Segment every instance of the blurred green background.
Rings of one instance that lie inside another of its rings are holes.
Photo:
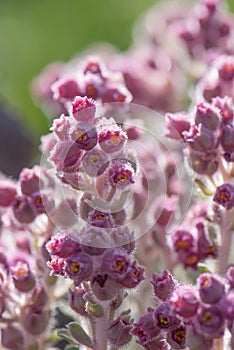
[[[88,0],[84,1],[78,0],[0,0],[0,93],[4,98],[16,111],[32,132],[38,143],[41,134],[47,133],[50,122],[33,102],[29,90],[30,83],[33,77],[37,76],[44,66],[51,62],[59,60],[66,61],[92,43],[98,41],[106,41],[115,45],[122,50],[126,49],[131,42],[131,32],[134,21],[148,8],[153,4],[155,0]]]
[[[122,50],[126,49],[131,43],[131,32],[134,21],[147,9],[154,4],[155,0],[88,0],[84,1],[78,0],[0,0],[0,94],[5,100],[17,113],[33,134],[36,144],[38,144],[40,135],[47,132],[50,123],[37,106],[33,102],[29,90],[30,83],[33,77],[37,76],[44,66],[51,62],[59,60],[66,61],[95,41],[106,41],[116,46]],[[234,0],[229,1],[234,10]]]

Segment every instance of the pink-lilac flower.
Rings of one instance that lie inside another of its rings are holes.
[[[215,194],[213,198],[213,201],[222,206],[226,209],[229,210],[233,208],[234,206],[234,187],[232,184],[228,183],[225,183],[218,187],[217,188]]]
[[[199,300],[195,291],[192,287],[185,285],[181,284],[174,290],[169,300],[173,310],[180,315],[186,318],[188,318],[193,317],[196,313],[199,306]]]

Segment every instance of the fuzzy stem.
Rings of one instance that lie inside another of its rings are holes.
[[[107,319],[108,310],[107,309],[107,305],[103,305],[104,313],[104,314],[102,317],[98,318],[95,320],[94,331],[94,349],[97,350],[107,350],[107,346],[108,346],[106,335]]]
[[[218,273],[222,275],[223,274],[225,273],[228,265],[230,252],[232,239],[232,230],[228,227],[230,226],[228,222],[228,214],[229,214],[226,210],[223,214],[221,225],[221,245],[219,253],[218,266]]]

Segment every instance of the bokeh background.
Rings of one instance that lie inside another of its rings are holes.
[[[10,175],[17,175],[18,169],[25,164],[32,162],[37,155],[37,149],[41,135],[47,133],[50,121],[33,102],[29,89],[32,79],[40,73],[44,66],[53,61],[66,61],[89,46],[92,42],[109,42],[121,50],[125,50],[130,46],[132,38],[132,27],[134,23],[148,8],[154,4],[155,0],[88,0],[84,1],[78,0],[0,0],[0,105],[1,109],[0,118],[0,153],[5,155],[0,157],[0,169]],[[234,11],[234,0],[229,0],[229,5]],[[22,129],[19,123],[23,124],[25,130]],[[10,162],[11,158],[11,165],[6,164]]]

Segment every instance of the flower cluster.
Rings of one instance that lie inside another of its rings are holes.
[[[0,173],[0,309],[1,343],[4,348],[12,350],[45,350],[59,338],[68,342],[66,349],[118,350],[135,340],[141,348],[149,350],[201,350],[224,350],[224,346],[234,346],[234,274],[232,245],[234,208],[234,63],[233,48],[234,22],[217,0],[202,0],[191,8],[161,4],[152,9],[135,28],[135,45],[126,52],[119,54],[95,51],[92,56],[77,58],[65,64],[51,64],[33,83],[33,92],[54,118],[49,134],[41,137],[42,165],[22,169],[18,180],[7,179]],[[69,315],[72,321],[55,333],[56,324],[52,321],[56,313]],[[165,117],[157,113],[156,108],[165,112]],[[152,298],[150,283],[154,289]],[[192,181],[197,186],[194,192]]]
[[[233,290],[228,279],[233,270],[231,266],[228,271],[225,279],[221,279],[218,275],[214,275],[210,273],[204,273],[199,276],[195,287],[182,283],[178,283],[168,271],[164,270],[161,275],[155,273],[152,277],[151,282],[154,288],[154,292],[157,302],[157,308],[148,308],[148,313],[141,317],[139,321],[133,324],[131,333],[137,337],[137,342],[147,349],[159,348],[160,349],[169,349],[170,345],[174,349],[184,349],[188,347],[193,350],[197,350],[201,348],[212,349],[214,339],[219,338],[224,334],[225,324],[227,324],[230,331],[232,333],[234,304]]]

